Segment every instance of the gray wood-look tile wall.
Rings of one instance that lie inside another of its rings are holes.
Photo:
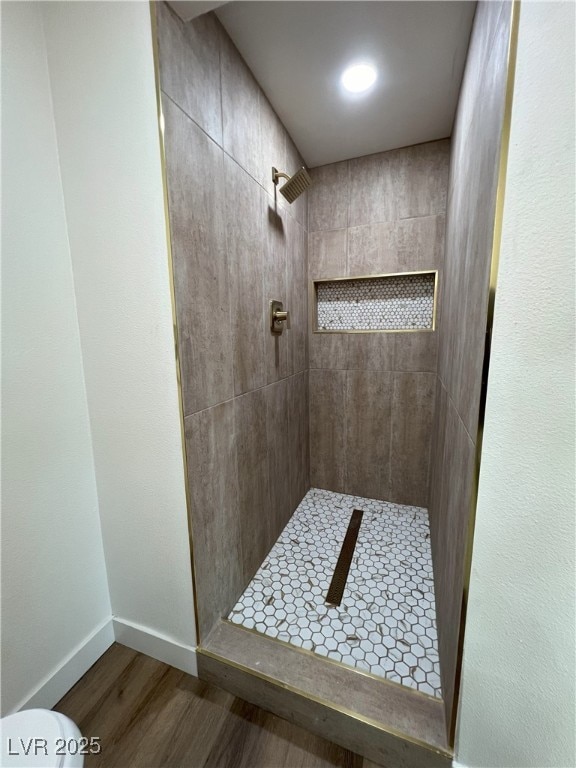
[[[439,328],[438,382],[432,444],[430,520],[443,695],[446,707],[447,723],[451,722],[457,662],[467,532],[471,509],[488,299],[489,278],[495,217],[499,159],[506,92],[508,52],[512,4],[508,2],[478,2],[453,133],[443,287],[440,305]]]
[[[438,332],[342,334],[313,333],[313,303],[309,306],[311,483],[315,487],[427,507],[431,432],[435,398]],[[316,279],[437,269],[441,285],[443,278],[444,237],[449,168],[450,140],[442,140],[311,169],[314,184],[309,193],[309,283]]]
[[[276,197],[270,167],[293,170],[303,163],[292,141],[240,55],[213,13],[184,24],[165,3],[156,3],[169,210],[188,465],[200,638],[204,638],[219,617],[226,614],[246,586],[309,487],[307,283],[307,211],[306,194],[291,206]],[[291,313],[291,330],[274,338],[268,328],[268,300],[280,299]]]

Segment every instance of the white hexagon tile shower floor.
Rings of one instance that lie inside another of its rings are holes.
[[[257,573],[228,617],[234,623],[363,671],[409,686],[429,695],[441,697],[432,566],[427,509],[352,496],[313,488],[307,493]],[[353,509],[362,509],[364,514],[341,606],[331,606],[324,602]]]

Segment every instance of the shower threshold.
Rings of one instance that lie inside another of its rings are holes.
[[[448,739],[439,676],[427,510],[311,488],[307,493],[257,573],[225,620],[221,619],[198,649],[198,676],[380,764],[428,768],[450,766],[453,755]],[[329,605],[325,599],[354,509],[364,512],[340,606]]]
[[[341,494],[313,488],[306,494],[266,559],[228,617],[233,623],[363,672],[414,688],[427,695],[441,697],[432,566],[427,509]],[[364,512],[341,604],[337,606],[327,603],[326,598],[353,510]]]

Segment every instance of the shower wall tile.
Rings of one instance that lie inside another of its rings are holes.
[[[317,482],[334,485],[343,482],[346,493],[357,495],[357,488],[363,488],[373,498],[402,503],[403,498],[417,498],[423,506],[427,504],[431,430],[435,400],[436,377],[434,373],[411,373],[366,370],[332,371],[310,369],[311,485],[316,486]],[[322,450],[316,450],[322,440]]]
[[[168,99],[164,99],[165,133],[170,223],[174,268],[174,276],[184,408],[186,415],[227,399],[233,395],[232,340],[230,325],[230,293],[225,231],[223,156],[220,150],[185,114]]]
[[[447,722],[451,720],[457,659],[464,561],[474,475],[474,463],[485,339],[489,275],[496,205],[498,164],[505,102],[511,9],[510,2],[479,2],[477,8],[453,133],[448,200],[444,278],[441,287],[441,302],[439,314],[438,393],[432,440],[430,476],[430,506],[431,538],[436,587],[440,661]]]
[[[310,421],[310,481],[312,486],[320,488],[344,492],[345,482],[345,435],[346,413],[346,371],[332,370],[319,370],[311,369],[309,373]]]
[[[158,21],[158,37],[161,89],[175,102],[209,135],[218,143],[222,143],[222,121],[220,75],[220,33],[218,24],[214,16],[210,14],[200,16],[188,23],[183,22],[166,3],[154,3]]]
[[[272,536],[269,541],[268,549],[270,548],[309,488],[308,417],[308,377],[307,370],[271,385],[265,388],[267,429],[267,446],[270,498],[270,514],[272,522]]]
[[[356,276],[411,271],[421,271],[439,268],[443,261],[445,216],[426,216],[410,219],[400,220],[349,228],[348,235],[347,276]]]
[[[272,183],[271,167],[293,173],[303,162],[293,142],[214,13],[183,24],[165,4],[157,4],[161,84],[166,124],[165,140],[183,397],[186,417],[186,437],[194,527],[199,529],[194,542],[201,638],[205,637],[247,584],[309,486],[307,346],[307,200],[305,194],[290,206]],[[275,338],[269,331],[268,301],[281,299],[291,313],[293,329]]]
[[[195,558],[193,563],[195,567],[200,637],[204,638],[218,618],[226,614],[244,588],[244,567],[242,561],[241,538],[242,534],[239,510],[235,439],[234,402],[230,401],[186,417],[185,424],[188,477]]]
[[[310,337],[310,368],[350,370],[436,372],[438,337],[437,333],[423,332],[406,333],[353,333],[349,334],[329,333],[313,333]]]
[[[429,510],[431,534],[431,544],[433,552],[437,553],[441,550],[439,536],[440,530],[439,522],[442,513],[441,508],[443,487],[447,479],[444,474],[443,461],[449,398],[448,394],[439,377],[437,377],[437,382],[433,414],[433,422],[431,440],[431,456],[429,468]]]
[[[509,39],[510,3],[501,3],[501,9],[491,41],[491,48],[483,75],[484,93],[482,108],[475,104],[471,127],[483,123],[483,131],[476,131],[477,141],[482,142],[483,152],[472,157],[468,165],[469,196],[467,201],[469,214],[468,236],[463,280],[467,290],[467,302],[464,317],[460,314],[462,309],[461,302],[456,302],[463,325],[463,330],[457,340],[461,348],[461,354],[457,357],[460,367],[455,369],[451,390],[455,405],[469,433],[475,435],[480,398],[480,384],[484,358],[485,332],[489,292],[489,279],[494,229],[500,145],[499,139],[504,113],[504,95],[507,77],[507,58]],[[486,133],[493,137],[492,141],[486,141]],[[462,345],[462,337],[468,342]]]
[[[334,211],[343,211],[344,164],[314,169],[316,186],[310,194],[309,211],[310,222],[309,247],[310,278],[348,277],[438,269],[440,286],[443,278],[445,211],[449,161],[449,141],[439,141],[355,159],[348,161],[349,214],[347,227],[335,228]],[[358,404],[365,393],[358,384],[373,377],[370,386],[377,387],[397,376],[411,382],[436,371],[439,332],[381,333],[314,333],[313,300],[310,304],[310,369],[347,371],[349,376],[348,397],[345,405],[348,422],[344,454],[346,483],[352,483],[352,492],[362,496],[382,498],[398,503],[420,504],[427,493],[429,444],[432,427],[428,400],[413,409],[410,401],[396,397],[394,418],[397,428],[391,438],[391,412],[368,399],[363,410]],[[400,472],[400,460],[393,461],[393,456],[401,456],[408,466],[408,475],[398,479],[391,475]],[[311,461],[313,467],[317,449],[315,432],[311,432]],[[422,440],[411,440],[409,435],[422,435]],[[340,489],[325,485],[330,491]]]
[[[288,349],[288,369],[291,374],[305,370],[308,366],[308,307],[307,274],[308,270],[307,257],[307,235],[299,223],[293,219],[288,219],[287,275],[288,301],[287,309],[290,313],[290,328],[281,335],[287,335]]]
[[[287,272],[288,216],[282,208],[275,206],[273,197],[262,191],[263,221],[263,260],[264,292],[262,333],[264,337],[266,376],[266,382],[270,383],[286,377],[289,373],[291,334],[287,332],[280,335],[273,335],[269,329],[269,300],[280,300],[290,309]]]
[[[509,32],[510,27],[509,22],[511,4],[510,0],[496,0],[489,3],[483,3],[474,30],[474,45],[469,47],[468,55],[460,94],[455,126],[453,133],[455,137],[460,139],[459,146],[461,150],[465,150],[464,133],[473,113],[478,106],[482,107],[484,103],[478,100],[478,94],[484,90],[484,76],[491,77],[489,62],[496,48],[495,39],[498,34]],[[499,89],[490,88],[490,92],[486,89],[485,97],[489,99],[497,95]],[[503,57],[501,51],[498,57],[500,67],[506,59],[507,52]],[[453,154],[453,160],[457,161],[459,169],[462,156]],[[484,118],[490,119],[487,109]]]
[[[218,617],[226,615],[228,604],[234,601],[252,577],[309,487],[308,392],[307,371],[297,374],[185,418],[191,508],[201,637],[205,637]]]
[[[350,161],[350,195],[349,226],[353,227],[407,218],[444,214],[446,206],[446,193],[448,177],[450,141],[446,139],[359,158]]]
[[[267,452],[270,498],[270,514],[272,519],[271,534],[267,552],[276,540],[272,538],[272,533],[280,532],[285,526],[294,510],[292,499],[291,461],[293,457],[290,451],[290,406],[291,398],[289,392],[292,385],[293,377],[272,384],[265,388],[267,431]]]
[[[486,337],[485,333],[488,307],[490,266],[484,259],[470,259],[466,261],[464,277],[468,287],[466,305],[462,308],[461,297],[458,306],[457,318],[461,320],[460,332],[451,334],[459,353],[454,358],[455,363],[450,390],[455,403],[470,434],[474,434],[477,428]],[[472,236],[474,252],[491,254],[491,242],[481,243],[481,237]],[[462,338],[467,339],[467,344],[462,344]],[[474,226],[474,217],[471,217],[472,226]],[[494,218],[491,223],[493,229]]]
[[[286,148],[287,140],[286,132],[280,120],[265,95],[261,92],[259,102],[259,127],[261,143],[261,150],[259,159],[260,169],[259,182],[270,195],[275,196],[276,188],[272,179],[272,166],[281,171],[285,171],[287,167],[287,152]]]
[[[288,379],[289,384],[288,397],[289,428],[288,437],[288,472],[290,479],[290,507],[292,511],[296,508],[310,487],[309,456],[309,392],[308,371],[301,371]]]
[[[394,370],[399,371],[426,372],[436,372],[437,366],[437,356],[439,340],[439,332],[415,332],[406,334],[394,334]]]
[[[392,447],[390,471],[391,485],[391,497],[398,503],[403,503],[402,499],[410,499],[410,504],[427,508],[429,491],[428,484],[431,436],[435,400],[436,378],[435,373],[415,373],[395,372],[393,389],[391,443]]]
[[[347,334],[328,334],[310,333],[309,340],[309,367],[314,369],[345,370],[349,365],[350,360],[349,347],[351,339],[351,335]]]
[[[377,224],[371,224],[355,227],[348,229],[347,276],[363,276],[393,273],[400,271],[400,264],[396,233],[400,223],[394,222],[388,222]]]
[[[309,275],[311,280],[315,279],[330,278],[346,275],[347,249],[347,229],[342,229],[311,232],[308,237],[309,255]]]
[[[347,371],[346,378],[346,393],[345,486],[345,493],[358,496],[361,489],[369,498],[393,500],[390,471],[394,373],[388,372],[361,371]]]
[[[264,385],[266,380],[266,372],[264,342],[264,312],[265,302],[263,282],[264,265],[262,243],[262,190],[252,178],[229,157],[225,157],[227,239],[231,289],[232,356],[234,364],[234,394],[239,395]],[[218,316],[214,314],[213,322],[218,323]]]
[[[484,337],[487,313],[489,280],[494,225],[499,143],[486,144],[481,158],[475,158],[467,166],[471,176],[466,194],[466,214],[469,222],[461,270],[462,293],[452,296],[453,321],[450,336],[457,350],[457,356],[452,358],[451,375],[447,380],[452,397],[470,433],[474,432],[478,414],[483,356],[478,352],[484,348]],[[450,239],[452,244],[459,237],[453,238],[451,225]],[[449,349],[444,354],[449,357]]]
[[[325,248],[324,235],[328,235],[328,241],[332,240],[331,235],[337,233],[344,236],[336,237],[336,241],[340,240],[338,247],[342,264],[345,258],[345,230],[340,230],[332,232],[311,233],[308,237],[309,249],[309,271],[311,276],[308,282],[308,313],[309,367],[321,369],[346,369],[349,357],[348,352],[349,337],[345,334],[320,334],[312,332],[315,325],[315,292],[313,284],[313,275],[334,274],[327,261],[323,262],[323,252]],[[321,266],[315,266],[313,262]]]
[[[509,33],[510,3],[497,3],[492,7],[483,6],[474,29],[479,29],[478,45],[471,49],[471,59],[464,76],[463,97],[455,132],[452,182],[450,200],[450,216],[446,236],[447,268],[446,283],[452,289],[444,293],[446,315],[442,319],[443,336],[439,354],[439,371],[470,434],[475,434],[480,395],[480,380],[483,361],[484,335],[487,314],[489,274],[494,225],[498,164],[507,72],[507,52]],[[468,151],[469,146],[477,146],[480,151],[473,153]],[[483,98],[477,97],[480,88]]]
[[[241,539],[244,583],[248,583],[260,565],[267,553],[272,539],[272,520],[270,514],[270,501],[269,480],[266,393],[261,389],[246,394],[234,399],[235,433],[237,460],[238,494],[239,518],[242,522],[241,529]]]
[[[241,592],[309,487],[308,388],[307,198],[305,194],[290,206],[272,183],[271,166],[293,173],[303,162],[296,147],[214,13],[183,24],[165,4],[157,4],[161,80],[166,126],[165,137],[181,373],[186,421],[186,436],[194,525],[199,530],[194,542],[200,633],[203,638]],[[269,299],[281,299],[291,314],[293,328],[277,338],[269,332]]]
[[[453,701],[456,671],[458,660],[458,642],[462,599],[464,583],[464,567],[475,459],[475,447],[462,421],[450,399],[446,397],[446,420],[440,427],[446,431],[441,441],[443,445],[441,495],[439,505],[433,512],[435,522],[431,530],[431,543],[436,552],[434,559],[435,590],[439,590],[443,595],[437,605],[438,632],[443,696],[447,713],[450,714]]]
[[[439,141],[421,144],[405,149],[398,150],[397,159],[399,163],[397,197],[397,213],[399,218],[411,218],[445,214],[448,178],[450,143],[449,139]]]
[[[400,182],[400,167],[397,150],[362,157],[349,161],[350,169],[350,198],[348,227],[355,227],[367,224],[374,224],[397,219],[397,200]]]
[[[360,333],[348,335],[348,339],[346,368],[365,371],[393,371],[395,367],[395,349],[397,334],[393,333]],[[402,337],[413,334],[401,334]]]
[[[308,225],[310,233],[320,230],[340,229],[348,227],[348,208],[350,193],[349,170],[349,163],[345,161],[311,169],[310,174],[313,183],[308,192]]]
[[[221,66],[222,88],[223,147],[255,180],[260,180],[262,169],[259,109],[260,89],[251,72],[223,28],[221,28]]]
[[[453,389],[454,371],[462,367],[459,359],[463,353],[462,346],[457,339],[460,318],[465,306],[467,289],[464,280],[464,257],[468,236],[467,228],[461,227],[454,227],[448,222],[446,236],[446,256],[444,270],[444,278],[440,287],[442,300],[442,306],[439,315],[439,326],[441,338],[439,345],[438,358],[438,374],[449,389]],[[460,185],[454,185],[452,198],[456,204],[461,201],[463,197],[456,188]],[[462,254],[461,258],[454,258],[456,253]]]
[[[445,215],[440,215],[411,218],[399,221],[394,231],[393,246],[397,254],[398,271],[419,271],[442,268],[444,258]]]

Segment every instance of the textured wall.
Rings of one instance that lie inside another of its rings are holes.
[[[499,159],[507,77],[507,60],[510,30],[511,2],[479,2],[477,9],[457,112],[452,143],[446,230],[445,275],[440,301],[438,380],[433,436],[430,494],[430,518],[443,694],[449,723],[452,707],[457,659],[466,544],[474,470],[492,248]]]
[[[574,3],[523,3],[521,9],[501,248],[468,610],[456,755],[463,765],[514,768],[576,765],[574,730],[576,693],[575,622],[574,374],[575,370],[574,289],[575,216],[574,77],[575,13]],[[530,322],[524,322],[529,307]]]
[[[313,333],[312,301],[310,305],[310,399],[311,483],[315,487],[427,507],[430,442],[436,385],[438,332],[342,334]],[[440,286],[443,280],[444,220],[446,205],[450,141],[444,140],[355,159],[311,170],[314,184],[309,193],[309,279],[316,279],[432,269],[439,269]]]
[[[255,572],[308,487],[307,272],[307,207],[305,194],[291,206],[275,197],[271,166],[291,172],[303,163],[298,152],[233,44],[212,13],[185,24],[164,4],[157,4],[157,17],[172,247],[185,418],[200,633],[203,637],[219,616],[226,613]],[[291,329],[274,338],[268,327],[268,300],[280,299],[291,313]]]

